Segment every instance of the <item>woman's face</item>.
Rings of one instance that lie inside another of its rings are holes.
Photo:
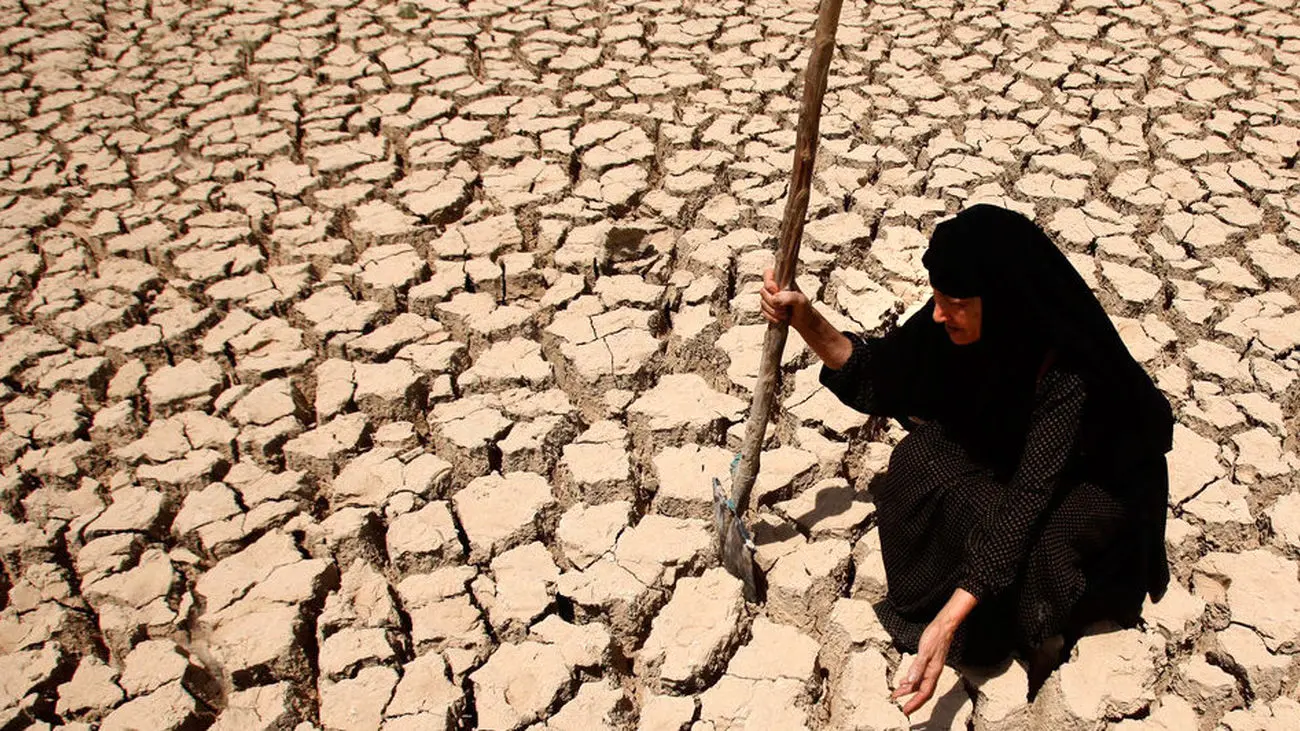
[[[952,342],[957,345],[967,345],[978,341],[981,335],[982,315],[982,301],[981,297],[957,298],[949,297],[934,288],[933,293],[935,304],[933,314],[934,321],[943,325]]]

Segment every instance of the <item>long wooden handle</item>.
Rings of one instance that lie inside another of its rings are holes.
[[[796,137],[793,166],[787,202],[783,215],[776,255],[775,278],[780,289],[788,289],[793,282],[808,205],[819,133],[819,122],[842,0],[821,0],[813,46],[806,71],[802,102]],[[769,323],[765,336],[759,372],[731,496],[738,515],[743,515],[759,469],[761,447],[776,395],[776,378],[788,331],[787,324]]]

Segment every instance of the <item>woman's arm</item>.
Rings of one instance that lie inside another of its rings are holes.
[[[848,361],[853,349],[853,343],[813,307],[806,295],[796,289],[779,290],[775,281],[773,270],[769,268],[764,273],[764,284],[760,293],[762,314],[770,323],[785,323],[795,328],[807,344],[828,367],[838,370]]]
[[[908,695],[913,695],[901,709],[908,716],[922,706],[932,697],[946,661],[948,651],[957,629],[978,603],[978,599],[963,589],[958,588],[923,633],[919,642],[917,653],[904,678],[892,695],[895,700]]]
[[[765,272],[764,287],[760,290],[762,314],[770,322],[784,322],[792,324],[824,364],[818,380],[846,405],[862,413],[896,417],[921,414],[918,399],[923,397],[919,373],[924,360],[925,327],[932,325],[927,309],[883,336],[866,338],[839,330],[813,307],[804,294],[795,290],[778,291],[770,269]]]

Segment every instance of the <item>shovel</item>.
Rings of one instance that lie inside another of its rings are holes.
[[[718,544],[723,566],[743,582],[746,601],[760,601],[760,587],[755,574],[754,545],[743,522],[751,491],[758,473],[761,447],[774,402],[778,369],[788,333],[787,324],[769,324],[765,334],[760,366],[738,462],[732,472],[732,490],[729,498],[716,478],[713,485],[715,522],[718,530]],[[842,0],[821,0],[812,50],[806,71],[788,197],[781,224],[776,255],[775,280],[780,289],[788,289],[793,281],[807,211],[816,151],[821,110]]]

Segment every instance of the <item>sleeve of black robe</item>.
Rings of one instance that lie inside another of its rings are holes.
[[[1086,395],[1083,379],[1076,374],[1053,368],[1044,374],[1038,385],[1022,455],[1001,502],[984,521],[975,526],[966,542],[967,550],[957,584],[981,600],[997,594],[1013,582],[1025,559],[1034,529],[1040,525],[1048,505],[1074,452]]]
[[[927,372],[934,359],[929,353],[933,349],[934,329],[925,327],[931,319],[932,306],[928,305],[900,326],[881,337],[865,337],[846,331],[841,331],[853,344],[851,356],[838,370],[823,365],[818,380],[847,405],[862,413],[899,418],[914,416],[932,419],[934,407],[926,403],[933,395],[933,388],[925,388],[924,379],[934,377]]]

